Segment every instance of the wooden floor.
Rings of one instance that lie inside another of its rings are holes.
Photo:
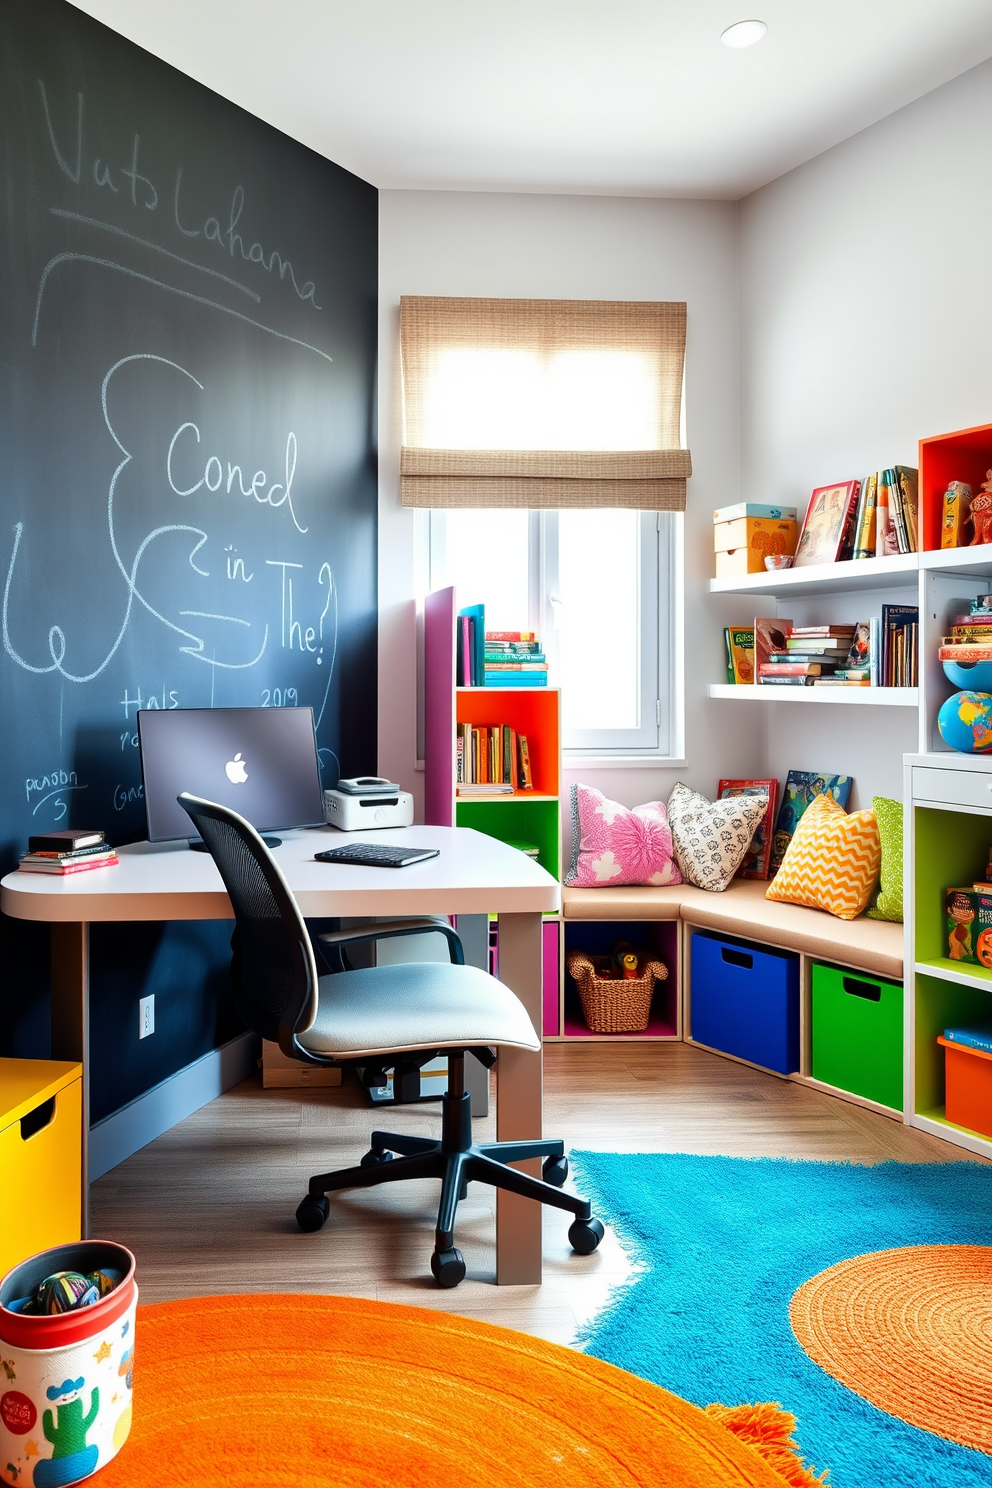
[[[315,1236],[299,1232],[293,1214],[311,1173],[350,1165],[361,1158],[372,1126],[433,1136],[439,1125],[436,1105],[372,1111],[356,1084],[323,1091],[265,1090],[253,1079],[224,1094],[100,1179],[92,1188],[92,1233],[116,1237],[136,1252],[141,1296],[145,1302],[209,1293],[252,1291],[332,1292],[444,1308],[567,1343],[630,1273],[628,1258],[610,1232],[593,1257],[574,1257],[566,1241],[567,1215],[545,1210],[545,1279],[542,1287],[498,1288],[494,1285],[493,1192],[476,1184],[459,1210],[457,1240],[469,1272],[456,1291],[439,1291],[428,1275],[438,1184],[423,1182],[335,1196],[328,1225]],[[682,1044],[548,1045],[545,1051],[545,1130],[577,1148],[851,1160],[954,1161],[970,1153],[846,1102]],[[493,1116],[474,1122],[477,1135],[495,1136]]]

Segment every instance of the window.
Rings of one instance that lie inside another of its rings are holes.
[[[562,688],[563,744],[574,755],[670,755],[673,751],[672,673],[674,661],[673,572],[678,515],[618,509],[544,511],[456,509],[429,513],[429,589],[455,584],[465,602],[485,604],[487,629],[535,629],[549,659],[549,682]]]
[[[404,425],[401,459],[401,502],[429,512],[429,589],[455,584],[465,603],[485,603],[488,629],[534,629],[545,645],[552,685],[561,686],[564,746],[571,754],[672,757],[675,735],[672,700],[676,661],[674,555],[692,460],[682,444],[681,406],[687,311],[683,302],[563,301],[404,296],[400,306]]]

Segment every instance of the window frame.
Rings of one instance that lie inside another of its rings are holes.
[[[640,512],[639,634],[648,640],[642,647],[639,670],[639,724],[636,730],[588,730],[562,737],[565,763],[649,765],[680,764],[683,726],[682,604],[683,517],[681,512]],[[558,666],[557,626],[555,616],[558,576],[557,510],[543,510],[528,513],[528,578],[529,612],[526,625],[542,636],[553,680]],[[456,581],[447,571],[445,549],[445,509],[431,509],[420,513],[420,546],[428,591]]]

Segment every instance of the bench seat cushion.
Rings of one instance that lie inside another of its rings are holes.
[[[563,891],[563,914],[566,919],[607,920],[670,920],[680,918],[699,927],[799,951],[823,960],[851,965],[897,981],[903,978],[903,926],[862,917],[844,922],[823,911],[765,899],[765,882],[735,880],[725,892],[716,894],[685,885],[669,888],[633,888]]]

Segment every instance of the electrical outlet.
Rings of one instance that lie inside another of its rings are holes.
[[[155,1030],[155,999],[153,994],[139,1000],[139,1040],[153,1034]]]

